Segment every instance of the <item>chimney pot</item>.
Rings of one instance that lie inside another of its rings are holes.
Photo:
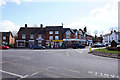
[[[25,24],[25,28],[27,28],[27,24]]]
[[[43,24],[40,24],[40,27],[43,28]]]

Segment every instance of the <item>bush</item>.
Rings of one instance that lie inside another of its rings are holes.
[[[117,51],[117,47],[108,47],[107,49],[111,51]]]
[[[113,40],[111,43],[111,47],[117,47],[117,43]]]
[[[117,47],[117,50],[120,51],[120,47]]]

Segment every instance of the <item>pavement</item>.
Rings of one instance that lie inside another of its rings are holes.
[[[88,54],[89,50],[90,49],[87,48],[83,49],[48,49],[40,50],[22,49],[14,49],[4,50],[0,51],[0,56],[2,56],[2,60],[0,63],[2,65],[2,69],[1,67],[0,71],[2,74],[2,76],[3,80],[5,79],[3,78],[13,78],[17,80],[19,80],[27,78],[118,78],[118,74],[119,70],[118,68],[119,66],[118,61],[119,63],[118,59],[104,57]]]

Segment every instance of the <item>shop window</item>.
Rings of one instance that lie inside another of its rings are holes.
[[[59,40],[59,36],[55,36],[55,40]]]
[[[32,33],[30,36],[30,39],[33,39],[34,37],[34,35]]]
[[[19,42],[18,45],[20,47],[25,47],[25,43],[23,42]]]
[[[23,34],[22,37],[22,39],[25,39],[25,34]]]
[[[59,31],[55,31],[55,34],[59,34]]]
[[[49,34],[53,34],[53,31],[49,31]]]
[[[3,36],[3,40],[6,40],[6,36]]]

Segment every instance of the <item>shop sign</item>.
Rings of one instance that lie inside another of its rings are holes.
[[[16,40],[16,42],[25,42],[25,40]]]
[[[35,39],[41,41],[45,39],[39,38]]]
[[[52,42],[63,42],[63,40],[52,40]]]

